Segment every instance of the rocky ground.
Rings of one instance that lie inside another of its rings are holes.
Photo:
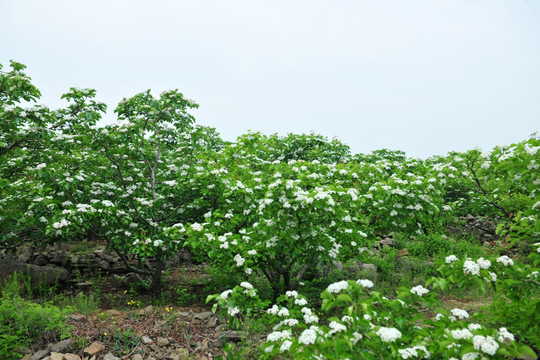
[[[225,329],[227,322],[205,309],[196,307],[186,308],[178,308],[168,307],[157,309],[150,305],[142,309],[126,311],[108,310],[91,315],[71,314],[69,322],[73,327],[71,339],[49,344],[34,344],[33,349],[22,349],[26,353],[22,359],[27,360],[112,360],[124,359],[135,360],[149,360],[212,359],[223,354],[221,350],[224,342],[239,341],[245,333]]]

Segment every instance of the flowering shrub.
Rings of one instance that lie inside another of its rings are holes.
[[[435,287],[445,289],[453,284],[463,291],[472,288],[485,292],[487,287],[491,287],[494,293],[493,303],[488,306],[486,313],[479,314],[479,319],[489,323],[502,325],[510,329],[522,339],[540,349],[540,337],[537,330],[537,325],[539,321],[538,310],[540,306],[540,288],[538,263],[540,263],[540,242],[533,244],[534,248],[528,257],[529,264],[519,263],[504,255],[490,260],[481,258],[475,260],[468,258],[461,261],[452,255],[446,257],[439,270],[442,277],[430,279],[429,283],[433,283]]]
[[[324,318],[316,316],[304,297],[295,291],[290,291],[277,299],[277,303],[267,309],[263,319],[274,327],[266,337],[265,343],[260,346],[260,358],[329,359],[398,359],[421,358],[454,359],[501,359],[526,355],[536,359],[534,351],[526,345],[519,344],[510,327],[491,328],[475,323],[474,319],[482,317],[458,308],[448,310],[440,308],[435,316],[424,309],[436,310],[439,302],[434,292],[420,284],[413,287],[398,289],[396,298],[391,299],[372,289],[373,283],[365,278],[355,281],[340,281],[332,284],[321,294],[323,311],[328,315]],[[516,266],[510,258],[502,256],[496,259],[460,260],[453,256],[448,256],[441,271],[448,276],[429,280],[438,287],[443,287],[450,282],[456,281],[463,284],[477,279],[488,284],[497,284],[507,281],[524,284],[526,279],[512,278],[517,272],[508,270]],[[242,296],[249,299],[251,312],[256,293],[247,294],[240,286],[232,290],[241,296],[235,298],[235,316],[243,311]],[[528,325],[535,329],[537,322],[536,303],[532,302],[525,311],[531,318]],[[227,296],[217,295],[208,299],[219,299],[217,304],[228,310]],[[537,270],[528,273],[526,278],[537,276]],[[515,295],[509,294],[513,300]]]

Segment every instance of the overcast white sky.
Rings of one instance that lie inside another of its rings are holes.
[[[55,108],[63,106],[59,96],[72,86],[96,88],[99,99],[109,106],[109,122],[114,119],[112,112],[119,100],[150,88],[156,95],[167,89],[178,89],[201,106],[194,113],[198,123],[215,127],[226,140],[233,140],[248,130],[282,134],[314,131],[330,137],[336,136],[351,146],[354,153],[384,148],[404,150],[408,155],[422,157],[478,147],[485,149],[526,139],[529,134],[540,129],[540,0],[397,0],[393,1],[377,0],[244,0],[158,0],[152,1],[122,0],[0,0],[0,62],[7,71],[10,59],[26,64],[28,73],[44,95],[40,102]]]

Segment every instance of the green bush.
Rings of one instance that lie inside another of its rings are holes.
[[[21,357],[16,350],[20,348],[28,346],[45,334],[56,339],[69,336],[70,328],[65,322],[65,317],[66,311],[62,311],[58,308],[48,304],[42,305],[33,303],[22,299],[19,295],[5,292],[0,299],[0,359],[17,359]]]

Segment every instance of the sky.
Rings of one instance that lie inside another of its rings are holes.
[[[156,0],[152,1],[128,0],[0,0],[0,62],[7,71],[10,59],[28,65],[27,73],[43,94],[39,102],[55,108],[66,105],[59,97],[73,86],[97,89],[97,98],[109,107],[104,123],[115,121],[114,109],[120,100],[149,89],[157,96],[164,90],[177,89],[201,105],[193,113],[199,124],[215,127],[224,139],[232,141],[249,130],[270,134],[304,133],[313,132],[339,139],[350,146],[353,153],[364,153],[383,148],[405,151],[409,156],[424,158],[477,147],[486,150],[498,145],[520,142],[540,128],[540,0],[325,0]]]

